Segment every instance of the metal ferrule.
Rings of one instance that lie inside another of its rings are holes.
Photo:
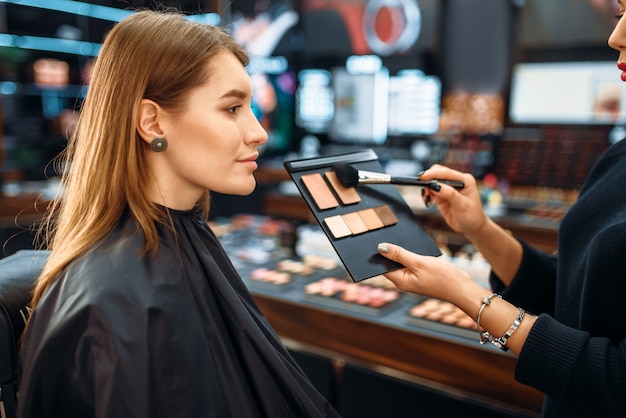
[[[379,173],[360,170],[358,172],[358,180],[360,184],[387,184],[391,182],[391,175],[384,173]]]

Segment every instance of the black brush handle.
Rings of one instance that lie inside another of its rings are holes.
[[[448,180],[434,180],[438,183],[445,184],[450,186],[456,189],[463,189],[465,185],[464,186],[464,182],[460,181]]]
[[[416,178],[406,177],[391,177],[390,182],[394,184],[401,185],[413,185],[431,187],[435,184],[439,183],[449,185],[457,189],[461,189],[464,188],[464,183],[460,181],[448,180],[430,180],[428,181],[424,180],[420,180]]]

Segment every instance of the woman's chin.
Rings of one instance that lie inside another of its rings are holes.
[[[222,194],[233,195],[246,196],[251,194],[255,190],[256,186],[256,182],[253,177],[251,182],[246,181],[229,188],[225,188],[222,190],[214,190]]]

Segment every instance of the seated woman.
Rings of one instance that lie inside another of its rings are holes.
[[[43,231],[50,254],[34,290],[31,315],[22,344],[23,367],[18,408],[19,417],[293,417],[337,417],[330,403],[319,394],[288,353],[256,305],[225,252],[207,224],[208,191],[245,196],[254,190],[257,150],[268,138],[251,109],[252,85],[245,68],[248,58],[243,48],[221,29],[189,21],[177,13],[144,10],[127,17],[108,33],[93,70],[89,90],[75,130],[68,144],[60,195],[51,205]]]

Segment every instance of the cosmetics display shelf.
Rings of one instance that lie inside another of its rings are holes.
[[[277,332],[282,338],[306,347],[308,351],[328,356],[338,363],[369,364],[372,370],[387,369],[432,383],[433,387],[444,387],[451,392],[460,393],[467,398],[480,400],[514,410],[522,410],[529,416],[537,416],[541,408],[542,394],[514,380],[515,357],[488,345],[479,345],[476,332],[422,319],[410,319],[408,314],[415,301],[410,298],[400,298],[395,305],[377,314],[305,297],[304,285],[300,284],[284,292],[276,292],[253,285],[249,288],[257,304]]]
[[[409,313],[414,307],[430,299],[422,296],[411,295],[395,290],[388,291],[396,294],[396,297],[382,306],[376,307],[368,303],[362,303],[345,301],[338,292],[328,296],[307,292],[307,286],[318,284],[328,279],[343,280],[335,277],[326,277],[306,282],[295,281],[284,285],[275,285],[262,282],[250,278],[245,269],[239,269],[251,293],[268,298],[273,298],[292,303],[296,303],[320,310],[382,325],[393,328],[411,331],[417,333],[424,333],[449,342],[473,347],[477,346],[478,334],[475,329],[446,324],[440,321],[413,316]],[[492,346],[481,346],[481,349],[492,351],[497,355],[501,352]],[[362,283],[353,285],[370,290],[376,288]]]
[[[302,261],[291,258],[279,259],[259,265],[252,265],[235,260],[235,264],[242,278],[251,292],[270,297],[276,297],[293,302],[306,304],[316,308],[358,317],[371,319],[389,326],[413,329],[418,332],[426,329],[433,334],[456,343],[474,345],[478,335],[473,321],[466,315],[454,310],[451,304],[422,296],[399,291],[388,281],[380,276],[357,283],[352,282],[344,269],[338,266],[325,269],[315,268],[303,275],[293,272],[294,268],[305,266]],[[449,322],[450,318],[465,325],[460,326]]]
[[[387,289],[377,276],[355,284],[350,280],[342,266],[335,260],[326,260],[327,264],[323,267],[316,263],[325,262],[323,257],[298,257],[273,244],[271,236],[252,236],[258,228],[259,218],[250,218],[250,222],[256,224],[221,237],[232,260],[259,307],[277,332],[286,341],[304,347],[308,351],[332,358],[333,362],[367,365],[373,370],[383,369],[419,380],[464,396],[515,410],[521,410],[528,416],[537,416],[541,406],[542,395],[533,389],[516,382],[514,378],[515,357],[490,345],[480,345],[475,328],[455,326],[411,315],[416,306],[430,299],[392,289],[397,294],[378,308],[364,302],[358,303],[344,300],[341,294],[354,286],[373,289]],[[321,286],[337,286],[341,288],[321,290]]]

